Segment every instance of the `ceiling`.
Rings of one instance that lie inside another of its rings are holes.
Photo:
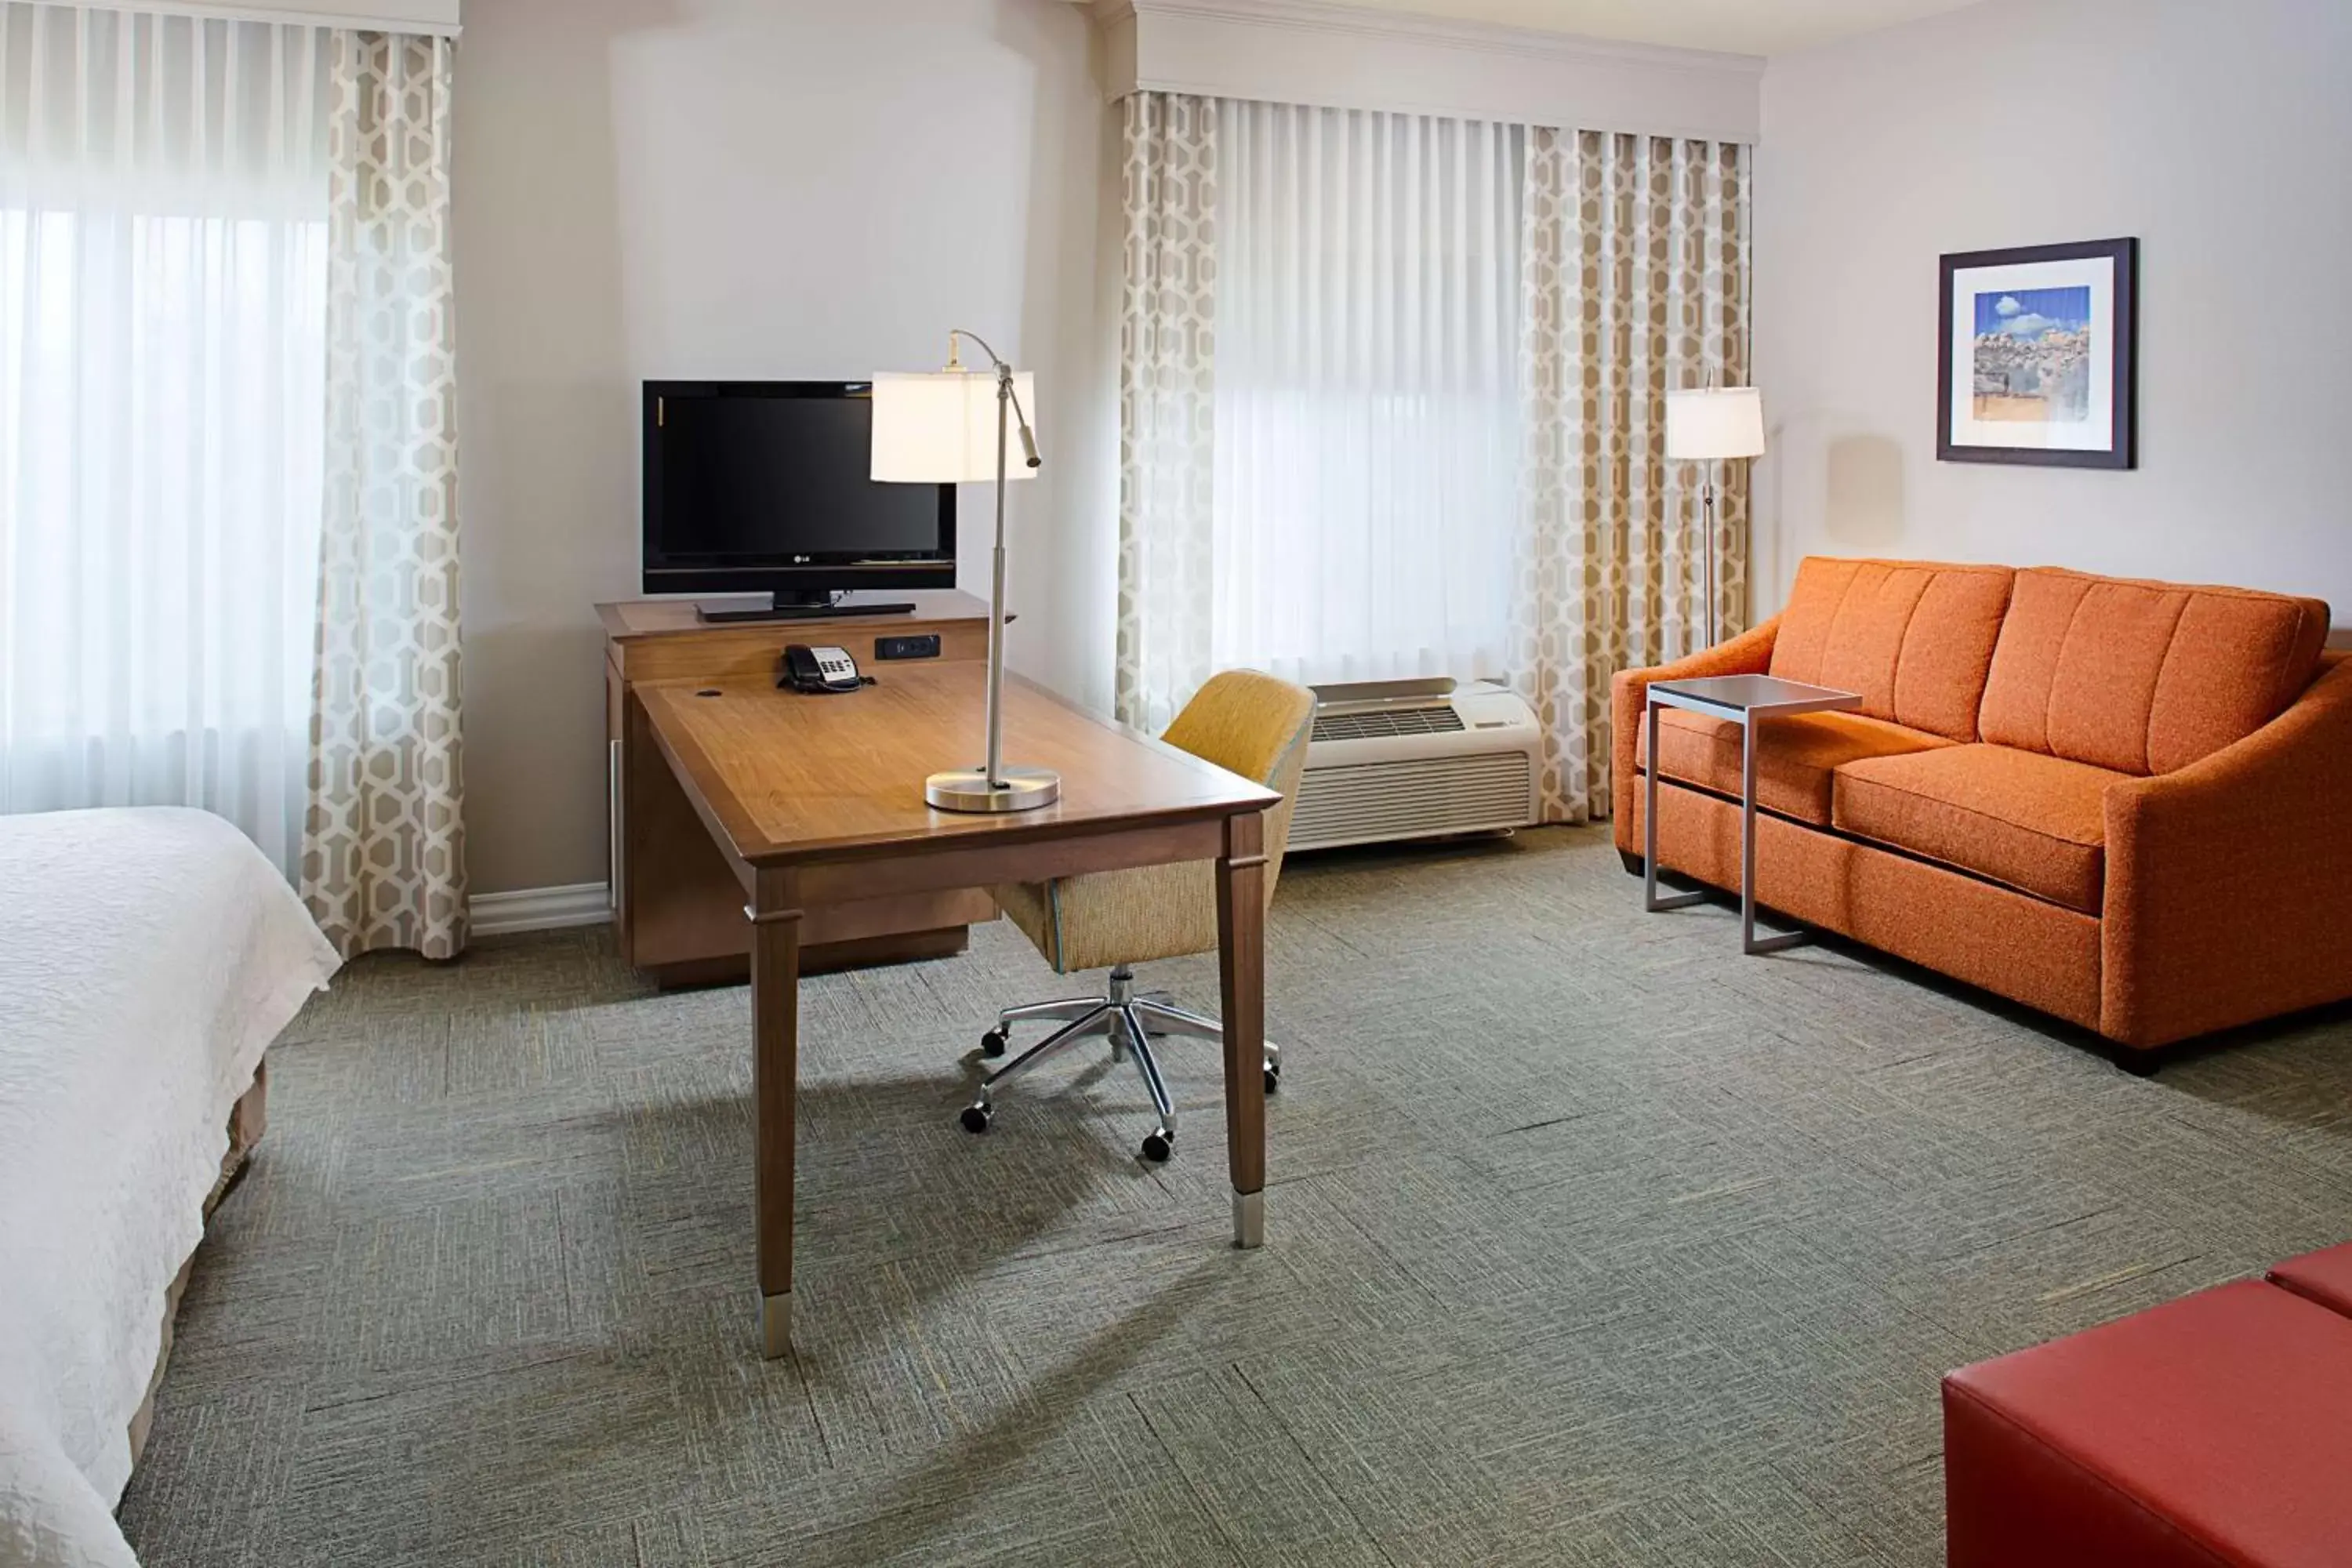
[[[1959,9],[1972,0],[1351,0],[1375,8],[1463,20],[1509,25],[1603,38],[1757,55],[1777,54],[1928,16]]]

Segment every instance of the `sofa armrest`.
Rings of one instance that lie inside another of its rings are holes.
[[[2107,871],[2103,923],[2102,1034],[2128,1046],[2148,1047],[2352,995],[2352,658],[2333,655],[2306,693],[2271,724],[2230,747],[2174,773],[2113,785],[2105,796]]]
[[[1781,617],[1776,616],[1737,637],[1664,666],[1618,672],[1612,679],[1612,790],[1616,840],[1621,849],[1637,853],[1640,847],[1635,836],[1636,753],[1648,687],[1654,682],[1769,672]]]

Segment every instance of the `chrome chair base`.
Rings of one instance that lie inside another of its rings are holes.
[[[982,1079],[977,1100],[961,1112],[961,1124],[974,1134],[987,1131],[993,1120],[992,1090],[1084,1038],[1108,1037],[1114,1060],[1131,1058],[1139,1070],[1160,1121],[1141,1144],[1141,1158],[1158,1163],[1172,1157],[1178,1116],[1153,1045],[1153,1039],[1171,1035],[1223,1041],[1219,1021],[1174,1005],[1163,993],[1135,994],[1131,968],[1123,964],[1111,971],[1108,995],[1079,997],[1005,1008],[981,1043],[981,1056],[992,1059],[1006,1055],[1014,1024],[1048,1020],[1061,1026]],[[1265,1044],[1264,1068],[1266,1093],[1276,1093],[1280,1077],[1280,1047]]]

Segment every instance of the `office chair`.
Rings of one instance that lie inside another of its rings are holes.
[[[1134,991],[1134,964],[1214,950],[1219,945],[1214,864],[1202,860],[993,888],[998,904],[1060,974],[1110,966],[1108,994],[1006,1008],[981,1042],[983,1058],[1003,1058],[1017,1023],[1050,1019],[1062,1026],[984,1079],[976,1101],[961,1113],[962,1126],[975,1134],[989,1130],[994,1089],[1084,1037],[1108,1036],[1115,1059],[1131,1053],[1158,1113],[1159,1124],[1141,1144],[1144,1159],[1161,1163],[1171,1155],[1178,1118],[1151,1040],[1171,1034],[1222,1041],[1219,1021],[1177,1005],[1162,994]],[[1217,674],[1186,706],[1161,737],[1167,742],[1281,793],[1281,802],[1266,814],[1265,895],[1270,904],[1277,882],[1310,735],[1316,699],[1307,689],[1252,670]],[[1280,1074],[1279,1048],[1265,1046],[1265,1089],[1275,1091]]]

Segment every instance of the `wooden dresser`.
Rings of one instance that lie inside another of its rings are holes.
[[[864,672],[882,678],[908,664],[878,657],[881,639],[938,637],[938,659],[985,661],[989,614],[984,602],[959,591],[919,591],[871,595],[919,606],[912,616],[854,616],[711,626],[699,621],[693,601],[633,601],[597,606],[605,633],[611,881],[617,936],[623,958],[666,985],[709,984],[746,979],[750,971],[746,895],[656,746],[633,686],[650,680],[773,679],[787,643],[845,647]],[[966,948],[969,925],[995,919],[996,905],[983,889],[876,899],[812,910],[802,936],[803,972],[947,956]],[[848,697],[808,697],[810,701],[856,701]]]

